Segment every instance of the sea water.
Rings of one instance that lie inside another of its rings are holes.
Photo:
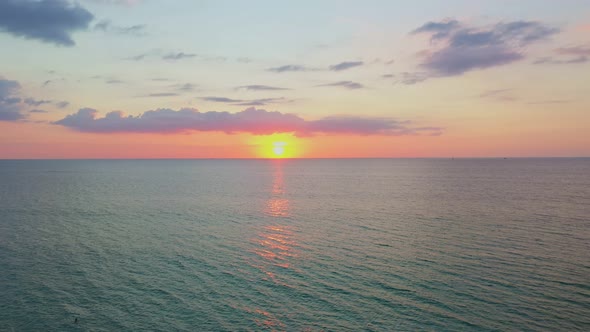
[[[0,330],[9,331],[379,331],[590,331],[590,159],[337,159],[331,160],[122,160],[0,161]]]

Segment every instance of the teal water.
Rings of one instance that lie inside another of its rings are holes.
[[[264,331],[590,331],[590,159],[370,160],[310,160],[0,161],[0,331]]]

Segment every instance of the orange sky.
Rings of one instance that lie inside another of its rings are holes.
[[[50,14],[42,6],[27,8],[22,1],[7,6],[14,20],[0,19],[0,61],[4,66],[0,70],[0,159],[43,158],[220,158],[491,157],[590,156],[590,40],[586,29],[590,24],[590,8],[577,1],[525,0],[517,2],[459,0],[453,3],[425,0],[410,4],[382,0],[344,4],[339,1],[277,3],[270,1],[236,3],[230,13],[221,2],[178,1],[168,7],[159,2],[82,1],[78,8],[61,1]],[[30,20],[31,14],[55,15],[55,20]],[[199,22],[200,29],[187,28],[187,21]],[[30,31],[54,31],[47,34]]]

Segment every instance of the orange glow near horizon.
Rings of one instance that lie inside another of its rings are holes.
[[[251,139],[251,141],[256,148],[255,154],[259,157],[276,159],[293,158],[297,158],[303,156],[304,154],[299,140],[290,134],[275,134],[267,136],[256,136]]]

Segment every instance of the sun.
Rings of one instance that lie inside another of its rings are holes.
[[[282,159],[299,158],[305,150],[305,146],[302,145],[303,142],[289,133],[280,133],[282,134],[262,135],[254,136],[250,137],[249,145],[253,147],[252,153],[259,158],[278,159]]]
[[[272,152],[274,157],[279,158],[283,157],[285,154],[285,149],[288,143],[280,141],[277,141],[272,143]]]

